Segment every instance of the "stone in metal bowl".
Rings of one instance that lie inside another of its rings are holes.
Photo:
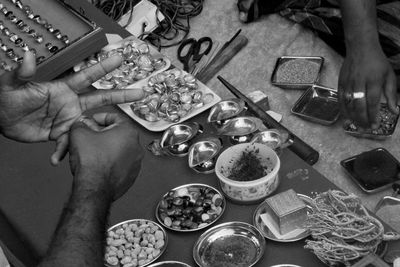
[[[198,123],[192,122],[188,122],[190,123],[172,125],[164,132],[161,138],[160,144],[161,148],[169,154],[173,156],[183,157],[187,155],[190,147],[192,143],[192,139],[198,134],[202,132],[202,127]]]
[[[207,122],[212,124],[217,129],[221,127],[230,119],[234,117],[239,115],[245,108],[245,102],[242,100],[237,98],[233,98],[227,100],[221,101],[214,105],[210,111],[209,115],[207,119]]]
[[[226,205],[226,201],[224,197],[217,189],[205,184],[186,184],[172,189],[165,194],[163,196],[157,206],[156,211],[156,218],[167,229],[179,232],[190,232],[202,229],[216,222],[223,215]]]
[[[255,132],[259,130],[262,124],[262,122],[259,118],[246,116],[241,117],[237,117],[230,120],[225,123],[218,132],[219,134],[229,136],[231,144],[236,144],[249,142],[253,137]]]
[[[168,240],[166,231],[157,223],[150,220],[142,219],[131,219],[117,224],[109,228],[107,232],[107,245],[105,249],[105,254],[104,258],[106,267],[115,267],[122,266],[126,264],[130,264],[141,267],[146,266],[158,259],[166,249]],[[145,240],[147,242],[141,242]]]
[[[222,147],[221,141],[217,138],[210,138],[208,139],[199,141],[195,143],[190,147],[188,159],[189,167],[199,173],[210,173],[214,172],[217,156]]]
[[[213,227],[201,235],[195,244],[193,250],[193,256],[196,263],[201,267],[222,266],[239,267],[246,266],[250,267],[256,264],[264,254],[266,243],[264,236],[260,233],[258,229],[248,223],[240,222],[227,222]]]

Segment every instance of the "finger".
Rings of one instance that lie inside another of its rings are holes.
[[[100,125],[104,127],[106,127],[117,124],[123,121],[123,119],[116,113],[97,113],[93,115],[93,119]]]
[[[397,103],[397,83],[395,74],[393,72],[389,72],[386,79],[384,84],[384,88],[383,92],[385,97],[386,98],[389,109],[392,113],[398,114],[399,113],[399,109]]]
[[[348,118],[350,117],[349,111],[347,105],[346,94],[351,93],[352,93],[351,87],[348,87],[348,81],[347,83],[348,77],[347,79],[348,72],[343,70],[344,68],[343,66],[340,72],[338,84],[338,95],[341,113],[343,117]]]
[[[97,64],[90,67],[82,70],[74,74],[63,79],[71,89],[77,93],[89,86],[96,81],[122,64],[122,57],[116,54],[106,59],[101,61]]]
[[[353,110],[352,115],[357,124],[364,127],[370,127],[370,126],[367,109],[367,102],[365,96],[364,98],[358,99],[353,100]],[[356,91],[359,92],[361,91]]]
[[[84,124],[92,130],[95,131],[101,131],[102,129],[102,128],[92,117],[82,116],[80,118],[80,122],[84,123]]]
[[[53,166],[57,166],[63,159],[66,155],[68,150],[69,138],[68,133],[66,133],[62,135],[56,140],[56,147],[54,152],[51,156],[51,160],[50,158],[51,163]]]
[[[103,128],[92,118],[84,115],[81,115],[75,120],[70,129],[71,129],[71,131],[76,129],[77,128],[88,128],[91,130],[95,131],[99,131]]]
[[[107,105],[111,105],[124,103],[133,102],[142,99],[144,96],[144,91],[141,89],[118,89],[116,90],[97,90],[94,92],[88,93],[84,95],[80,95],[80,102],[82,110],[86,110]]]
[[[380,105],[380,101],[382,89],[382,84],[377,82],[374,82],[367,85],[367,93],[366,97],[367,105],[368,121],[371,126],[371,128],[375,129],[379,128],[379,118],[378,114]]]
[[[19,67],[15,70],[10,72],[5,73],[0,76],[0,87],[4,90],[12,90],[20,85],[24,84],[32,79],[36,72],[36,61],[35,56],[32,52],[28,51],[29,52],[25,52],[23,61]]]

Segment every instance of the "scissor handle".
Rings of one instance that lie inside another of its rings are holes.
[[[190,58],[193,54],[194,52],[194,46],[195,46],[197,41],[195,39],[191,38],[190,38],[182,41],[182,42],[178,48],[177,54],[180,61],[187,64],[188,63]],[[184,55],[182,55],[182,50],[189,45],[189,49],[188,49],[186,54]]]
[[[211,38],[209,37],[203,37],[198,40],[194,50],[193,53],[193,60],[197,62],[203,57],[201,56],[207,55],[211,51],[213,44],[213,42]],[[206,49],[205,49],[202,53],[201,50],[203,43],[207,43]]]

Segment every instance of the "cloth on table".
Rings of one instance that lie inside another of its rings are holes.
[[[263,14],[279,13],[283,17],[300,24],[312,30],[324,41],[341,55],[345,55],[344,33],[341,18],[341,13],[336,0],[295,0],[275,1],[239,0],[238,6],[240,10],[244,10],[245,5],[249,6],[247,20],[249,22],[256,19]],[[384,52],[392,65],[397,76],[400,76],[400,1],[390,0],[377,0],[377,20],[380,42]]]

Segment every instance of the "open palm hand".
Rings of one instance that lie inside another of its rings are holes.
[[[40,142],[52,140],[57,142],[56,149],[51,159],[52,164],[57,164],[65,155],[68,144],[68,133],[71,126],[78,117],[86,110],[104,105],[115,104],[135,101],[143,97],[143,92],[139,90],[102,90],[81,94],[89,85],[121,64],[121,58],[117,56],[112,57],[96,65],[64,78],[48,82],[35,83],[29,81],[36,71],[34,55],[28,52],[24,57],[24,61],[19,69],[0,76],[0,132],[8,138],[23,142]]]

